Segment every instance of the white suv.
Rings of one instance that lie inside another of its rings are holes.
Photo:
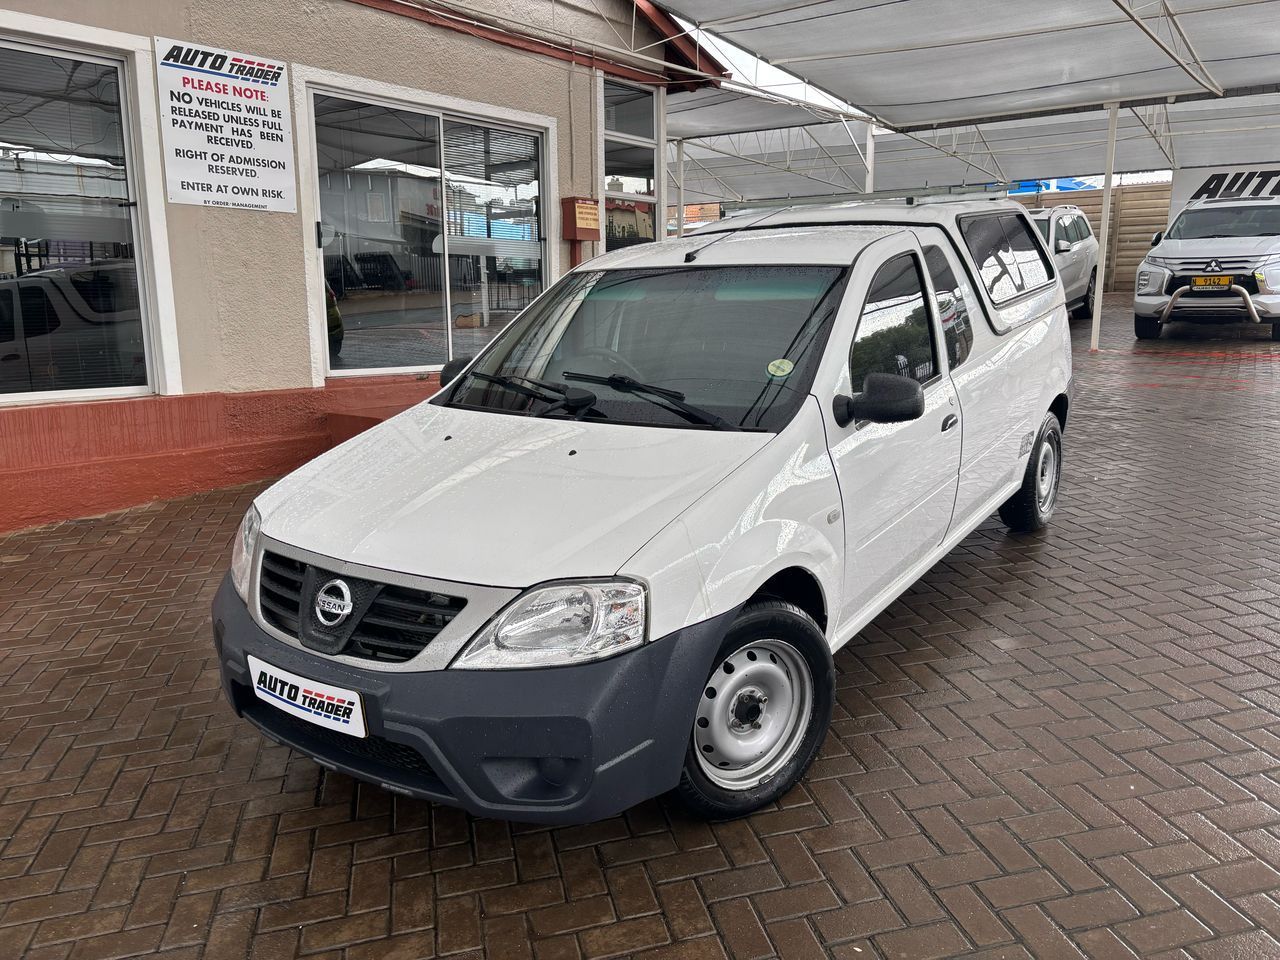
[[[1049,208],[1034,209],[1029,212],[1054,258],[1064,289],[1068,305],[1073,308],[1073,316],[1080,318],[1092,317],[1094,306],[1099,246],[1085,213],[1079,207],[1072,205],[1057,205]]]
[[[213,603],[214,639],[225,691],[235,711],[277,741],[389,790],[519,821],[561,822],[600,819],[672,788],[701,816],[736,817],[777,799],[802,775],[822,745],[836,694],[832,655],[995,510],[1016,531],[1035,531],[1050,519],[1058,494],[1071,371],[1065,300],[1046,250],[1022,208],[1007,199],[967,202],[857,204],[727,220],[693,236],[620,250],[582,265],[549,288],[476,358],[450,363],[438,395],[315,459],[256,498],[235,538],[231,571]]]
[[[1207,323],[1270,323],[1272,340],[1280,340],[1280,196],[1252,198],[1208,199],[1188,203],[1166,232],[1154,234],[1151,250],[1137,270],[1134,301],[1135,336],[1140,339],[1158,339],[1164,322],[1178,320]]]

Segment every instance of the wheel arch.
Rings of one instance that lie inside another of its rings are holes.
[[[772,573],[755,589],[749,600],[766,599],[781,600],[793,604],[811,616],[825,636],[828,630],[828,608],[826,595],[820,580],[810,571],[801,566],[791,565]]]
[[[1070,402],[1068,395],[1064,392],[1057,395],[1051,402],[1049,406],[1049,412],[1053,413],[1057,418],[1061,429],[1065,432],[1067,424],[1068,413]]]

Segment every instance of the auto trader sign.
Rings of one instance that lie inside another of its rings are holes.
[[[296,196],[292,128],[286,67],[281,63],[226,50],[156,37],[155,44],[168,198],[170,202],[269,211],[296,212]]]

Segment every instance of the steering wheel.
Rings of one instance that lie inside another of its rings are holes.
[[[591,357],[602,360],[610,369],[600,375],[606,376],[619,373],[640,381],[645,379],[643,374],[632,364],[617,352],[605,347],[589,347],[580,352],[575,360]],[[595,373],[596,371],[588,369],[581,372],[588,372]]]

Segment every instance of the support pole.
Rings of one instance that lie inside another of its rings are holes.
[[[676,234],[678,238],[684,236],[685,222],[685,178],[686,174],[685,157],[685,146],[683,140],[676,140],[676,166],[678,175],[676,197]]]
[[[1110,226],[1119,104],[1113,103],[1108,106],[1108,131],[1106,160],[1099,242],[1100,255],[1098,264],[1093,309],[1090,352],[1098,352],[1102,309],[1106,280],[1106,271],[1110,240]]]
[[[865,159],[867,170],[865,181],[864,192],[869,193],[875,190],[874,178],[875,174],[875,158],[874,125],[873,121],[867,121],[867,136],[865,154]]]

